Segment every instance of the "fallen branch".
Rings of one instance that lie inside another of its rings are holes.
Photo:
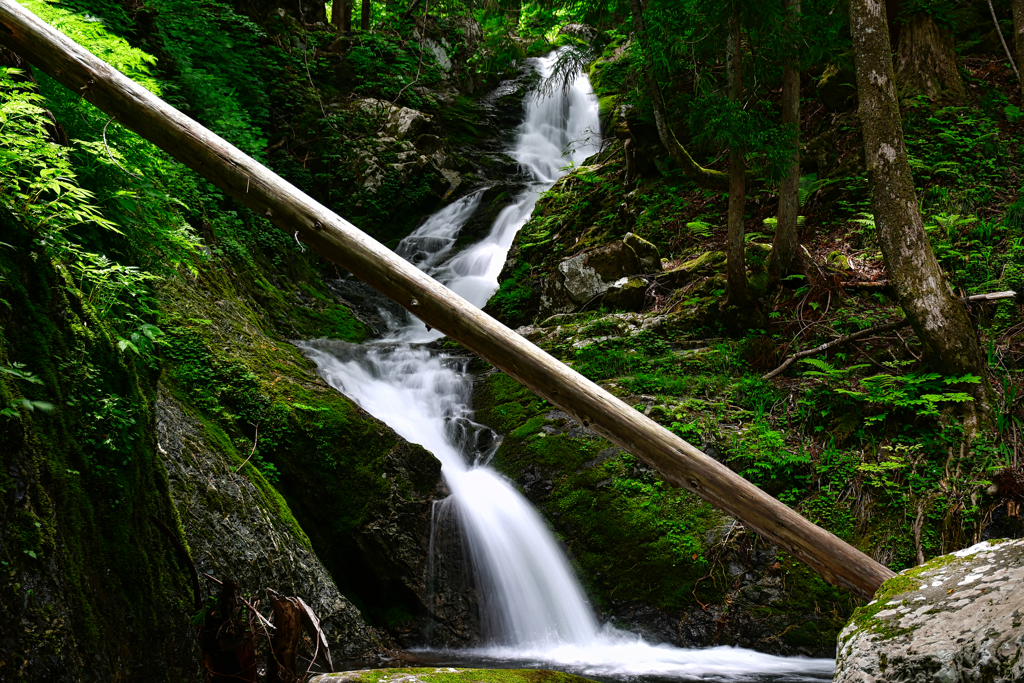
[[[844,337],[828,342],[817,347],[796,353],[787,358],[779,367],[763,376],[762,379],[768,380],[782,373],[798,360],[823,353],[832,348],[855,341],[879,333],[899,329],[909,325],[910,321],[905,319],[868,328]]]
[[[1001,291],[1003,292],[998,292],[974,295],[967,297],[967,301],[972,302],[978,302],[991,301],[1015,298],[1017,294],[1015,291]]]
[[[909,325],[909,319],[902,320],[878,325],[826,343],[814,348],[796,353],[787,358],[781,365],[774,370],[762,376],[764,380],[771,379],[788,369],[795,361],[823,353],[831,348],[859,340],[877,333],[900,329]],[[1016,291],[1004,291],[998,292],[974,295],[966,298],[967,302],[984,302],[1015,298]]]
[[[996,30],[1008,58],[1010,64],[1017,77],[1020,84],[1024,87],[1024,81],[1006,42],[1001,29],[999,23],[992,1],[993,0],[988,0],[988,4]]]

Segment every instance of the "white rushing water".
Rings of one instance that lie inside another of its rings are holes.
[[[468,656],[502,662],[511,661],[613,677],[645,675],[697,678],[730,678],[781,674],[789,680],[818,679],[832,675],[833,661],[775,657],[737,648],[684,649],[646,644],[635,635],[600,626],[566,558],[542,518],[506,479],[482,461],[471,436],[479,431],[472,422],[471,387],[463,363],[418,344],[442,336],[411,317],[403,320],[391,318],[389,338],[362,345],[323,340],[298,344],[316,363],[323,378],[408,440],[423,445],[440,460],[451,494],[448,503],[456,506],[477,582],[485,647],[464,652]],[[517,198],[499,214],[488,236],[454,256],[450,253],[459,231],[480,204],[480,193],[463,198],[435,214],[400,244],[396,252],[477,306],[483,306],[497,288],[497,278],[516,232],[527,221],[540,194],[550,188],[571,162],[576,165],[597,151],[599,142],[598,106],[585,76],[580,76],[569,90],[545,98],[527,97],[524,120],[509,153],[532,178]],[[542,77],[549,74],[554,55],[535,61]]]

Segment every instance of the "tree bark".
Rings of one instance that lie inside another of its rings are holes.
[[[643,76],[648,95],[652,100],[656,124],[660,140],[683,173],[701,188],[726,191],[730,189],[730,180],[727,174],[700,166],[682,145],[669,125],[664,100],[649,55],[649,44],[642,12],[641,0],[630,0],[633,28],[644,55]]]
[[[895,75],[900,98],[905,98],[925,95],[934,100],[942,98],[958,101],[965,97],[965,90],[957,66],[953,37],[950,32],[940,27],[929,14],[917,13],[901,28],[897,54]]]
[[[361,29],[364,31],[369,31],[370,29],[372,9],[372,0],[361,0]]]
[[[1012,7],[1014,34],[1014,40],[1017,70],[1019,76],[1024,76],[1024,0],[1012,0]],[[1024,93],[1024,82],[1022,82],[1022,93]]]
[[[302,240],[436,329],[448,335],[568,413],[574,419],[661,471],[668,481],[693,492],[805,562],[827,580],[863,596],[871,596],[893,572],[809,521],[716,461],[520,337],[216,135],[174,109],[35,17],[14,0],[0,0],[0,42],[28,58],[33,64],[163,150],[290,235]]]
[[[952,294],[932,250],[919,210],[911,171],[907,157],[895,85],[884,6],[874,0],[850,0],[850,21],[854,50],[861,118],[877,236],[899,302],[925,349],[926,359],[935,370],[946,375],[974,374],[982,378],[981,384],[969,384],[964,388],[974,396],[975,415],[967,418],[968,426],[976,426],[976,418],[986,419],[990,413],[989,388],[984,358],[965,307]]]
[[[799,137],[800,115],[800,89],[799,44],[794,42],[790,62],[783,71],[782,81],[781,122],[794,128],[794,151],[789,171],[781,183],[776,231],[773,241],[770,266],[774,277],[778,278],[789,274],[800,258],[798,233],[800,160]],[[800,0],[784,0],[787,16],[787,30],[795,31],[801,8]]]
[[[727,284],[727,304],[734,306],[745,306],[747,302],[747,289],[745,259],[745,229],[744,220],[746,192],[745,183],[745,165],[743,147],[733,144],[730,149],[729,198],[728,207]],[[731,54],[730,85],[730,99],[739,104],[742,98],[743,92],[741,29],[738,8],[734,5],[732,19],[730,23],[730,50]]]
[[[353,0],[335,0],[332,6],[332,11],[331,22],[338,32],[342,34],[346,34],[351,32],[351,24],[353,5]]]

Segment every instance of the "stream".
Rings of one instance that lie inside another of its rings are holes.
[[[359,346],[329,339],[297,343],[326,381],[408,440],[423,445],[439,459],[451,496],[437,506],[456,506],[479,595],[483,647],[464,650],[418,650],[411,654],[425,665],[559,669],[607,681],[636,680],[831,681],[834,660],[779,657],[733,647],[690,649],[648,644],[637,635],[601,625],[563,551],[540,515],[507,479],[488,465],[498,440],[477,441],[486,428],[472,422],[471,381],[464,358],[451,357],[425,345],[443,336],[407,314],[380,310],[389,330],[381,338]],[[515,200],[498,215],[487,237],[453,256],[451,252],[459,231],[480,205],[482,191],[466,196],[431,216],[396,248],[397,253],[478,307],[483,306],[497,288],[497,279],[516,232],[528,219],[538,199],[573,165],[579,165],[600,148],[598,105],[583,74],[566,90],[556,87],[549,97],[527,96],[522,124],[508,153],[531,177]],[[555,53],[530,63],[544,78],[550,74]]]

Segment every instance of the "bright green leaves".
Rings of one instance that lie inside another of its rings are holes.
[[[160,96],[162,92],[160,83],[152,74],[151,67],[156,66],[156,58],[139,49],[131,47],[127,41],[111,33],[103,20],[86,13],[78,13],[56,4],[39,0],[19,0],[21,4],[40,18],[155,95]]]

